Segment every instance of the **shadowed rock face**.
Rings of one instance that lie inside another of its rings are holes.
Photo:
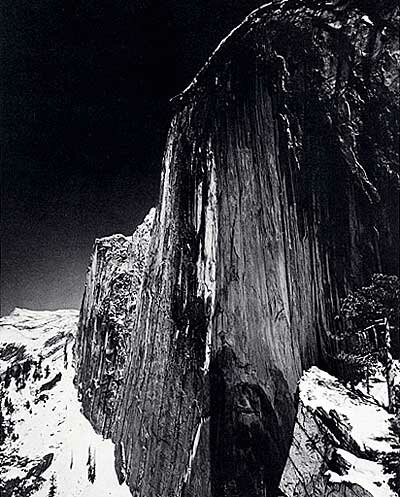
[[[375,271],[396,272],[396,205],[397,118],[396,20],[390,7],[381,15],[342,3],[327,10],[311,1],[268,5],[253,13],[219,48],[189,88],[174,100],[177,110],[171,126],[164,158],[161,196],[150,246],[149,261],[138,300],[129,363],[124,371],[115,423],[110,432],[115,444],[119,477],[126,480],[135,496],[263,497],[275,493],[288,453],[295,415],[295,386],[304,369],[329,359],[327,332],[333,328],[339,296]]]

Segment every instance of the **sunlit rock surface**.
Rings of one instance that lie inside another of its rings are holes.
[[[370,2],[324,3],[300,1],[274,2],[257,10],[226,38],[187,90],[173,101],[177,112],[172,122],[164,157],[160,201],[156,212],[147,266],[136,302],[130,343],[124,338],[129,357],[122,353],[123,365],[117,368],[117,387],[109,390],[107,374],[114,383],[113,356],[107,360],[109,318],[96,310],[102,306],[102,296],[85,297],[77,353],[84,409],[98,430],[109,433],[115,443],[119,478],[127,483],[135,497],[262,497],[275,495],[287,458],[296,414],[296,385],[305,368],[329,361],[329,332],[333,330],[339,298],[377,271],[396,273],[398,240],[396,172],[398,158],[397,67],[398,58],[397,19],[394,6],[388,1],[378,13]],[[106,390],[111,398],[110,415],[104,413],[107,406]]]
[[[76,382],[82,399],[83,411],[92,422],[97,431],[108,436],[114,419],[119,391],[123,383],[123,375],[125,366],[130,357],[132,340],[131,336],[136,314],[137,297],[142,281],[146,263],[149,243],[154,217],[154,209],[152,209],[131,237],[116,235],[95,240],[90,266],[88,270],[76,342]]]
[[[288,459],[282,477],[280,488],[287,497],[326,497],[330,496],[341,497],[351,496],[364,497],[395,497],[395,493],[388,484],[389,479],[393,477],[385,468],[382,459],[389,454],[400,451],[400,440],[392,430],[393,416],[377,403],[373,397],[349,390],[333,377],[314,367],[305,373],[299,384],[299,403],[293,439]]]

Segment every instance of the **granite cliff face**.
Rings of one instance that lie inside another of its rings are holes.
[[[154,217],[154,209],[152,209],[131,237],[116,235],[95,240],[91,262],[88,270],[77,335],[74,347],[75,351],[77,373],[75,381],[81,396],[84,414],[89,418],[96,430],[106,436],[110,435],[115,413],[118,394],[122,386],[125,368],[130,356],[132,340],[131,336],[136,305],[136,297],[140,290],[147,259],[147,254]]]
[[[92,297],[85,296],[76,351],[84,408],[99,430],[111,436],[116,446],[117,471],[136,497],[196,496],[201,497],[262,497],[275,494],[287,458],[296,414],[295,388],[303,371],[312,365],[329,363],[329,331],[333,329],[339,296],[375,271],[394,273],[397,265],[396,174],[398,127],[397,63],[399,58],[395,10],[389,3],[377,14],[373,7],[341,2],[327,6],[310,1],[270,3],[251,14],[219,47],[187,90],[173,100],[176,108],[164,156],[160,202],[156,212],[148,259],[134,310],[122,300],[120,309],[130,317],[120,325],[129,359],[124,353],[120,367],[103,370],[107,355],[106,339],[109,317],[88,318],[103,300],[91,290]],[[101,399],[111,392],[111,422],[108,426]],[[117,369],[119,386],[103,389],[106,374],[112,383]],[[95,276],[95,287],[100,284],[101,276]]]

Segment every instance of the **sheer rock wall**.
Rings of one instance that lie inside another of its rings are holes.
[[[123,383],[125,368],[131,353],[133,324],[138,295],[146,265],[148,249],[154,216],[153,208],[131,237],[116,235],[95,240],[90,266],[88,269],[85,290],[81,308],[77,337],[75,342],[76,376],[75,381],[82,400],[83,411],[98,432],[106,436],[110,436],[115,418],[118,395]]]
[[[304,369],[329,361],[328,330],[332,330],[339,297],[375,271],[395,272],[397,263],[396,176],[398,116],[393,109],[398,103],[396,19],[389,3],[378,15],[372,7],[357,7],[357,2],[331,4],[329,10],[316,2],[299,1],[270,3],[254,12],[223,42],[187,90],[175,99],[176,110],[165,151],[160,203],[156,215],[147,268],[138,300],[131,346],[114,425],[110,433],[116,445],[117,467],[121,480],[127,481],[135,497],[197,496],[202,497],[261,497],[274,494],[287,458],[296,411],[295,386]]]

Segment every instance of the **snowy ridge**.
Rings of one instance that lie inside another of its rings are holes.
[[[44,357],[53,354],[62,347],[62,341],[68,337],[72,339],[72,334],[75,334],[75,324],[78,318],[79,312],[75,310],[40,311],[16,308],[9,316],[0,317],[0,349],[3,353],[0,352],[0,373],[4,372],[12,361],[16,360],[17,355],[20,360],[24,357],[34,356],[40,354]],[[9,352],[5,355],[7,343]],[[15,347],[12,352],[10,346]]]
[[[8,365],[8,376],[2,375],[0,388],[1,410],[6,435],[0,450],[0,495],[4,497],[25,496],[47,497],[53,489],[57,497],[130,497],[130,493],[126,486],[119,485],[114,469],[114,445],[98,436],[81,412],[81,405],[73,384],[74,370],[72,358],[73,337],[76,331],[78,312],[74,310],[56,311],[32,311],[17,309],[11,315],[0,319],[0,346],[23,344],[30,353],[6,359],[2,365]],[[62,347],[45,347],[51,337],[59,337]],[[42,353],[47,350],[47,356]],[[23,364],[29,364],[29,369]]]

